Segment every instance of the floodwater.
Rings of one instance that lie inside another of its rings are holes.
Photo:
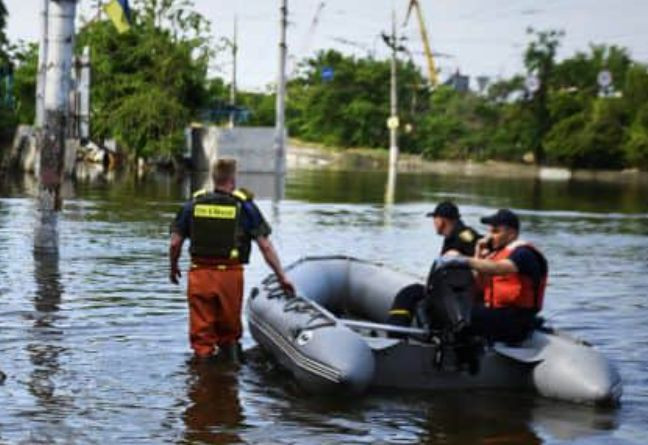
[[[32,178],[4,179],[0,189],[0,367],[8,376],[0,388],[0,443],[50,444],[55,443],[418,443],[473,444],[648,443],[648,192],[643,185],[577,183],[449,177],[417,174],[399,175],[393,204],[384,204],[386,173],[376,172],[293,171],[287,176],[286,199],[275,205],[263,195],[273,187],[251,177],[241,179],[259,193],[259,203],[274,229],[272,238],[286,264],[306,255],[345,254],[386,263],[423,276],[442,244],[424,215],[439,200],[450,198],[459,203],[466,222],[480,228],[479,217],[501,206],[516,208],[522,216],[524,237],[540,245],[550,259],[551,273],[545,312],[550,323],[592,343],[617,365],[625,384],[620,409],[602,410],[513,393],[481,392],[373,392],[354,398],[324,398],[305,395],[285,373],[253,350],[242,367],[224,364],[196,365],[189,361],[184,287],[168,283],[168,226],[176,210],[190,192],[192,181],[159,174],[138,181],[129,177],[113,180],[102,178],[66,186],[64,208],[59,221],[61,251],[59,258],[33,256],[32,238],[35,209]],[[246,293],[270,271],[256,251],[246,273]],[[246,331],[243,348],[253,349],[254,341]]]

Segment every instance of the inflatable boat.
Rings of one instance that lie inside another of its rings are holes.
[[[565,333],[539,324],[527,339],[517,344],[482,343],[476,356],[479,366],[468,369],[460,363],[458,346],[452,337],[453,327],[469,322],[470,298],[472,274],[464,266],[437,264],[430,274],[442,294],[419,305],[429,316],[417,316],[409,328],[386,324],[388,313],[399,289],[422,280],[414,276],[374,263],[347,257],[312,257],[300,260],[285,269],[296,288],[296,296],[287,295],[281,289],[274,275],[270,275],[251,291],[245,308],[250,332],[259,345],[285,367],[306,390],[319,393],[343,392],[361,393],[372,387],[429,390],[470,389],[502,389],[534,391],[542,396],[574,402],[601,405],[615,405],[623,392],[620,376],[610,361],[590,345]]]

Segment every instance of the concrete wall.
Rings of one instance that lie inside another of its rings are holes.
[[[275,173],[275,158],[274,141],[275,131],[273,127],[247,127],[223,128],[210,126],[192,128],[192,141],[191,154],[194,171],[208,171],[211,164],[216,158],[236,158],[238,162],[238,171],[242,173]]]
[[[38,147],[38,136],[36,131],[33,127],[26,125],[20,125],[17,129],[12,146],[5,156],[1,163],[0,167],[13,172],[24,172],[31,173],[38,177],[40,164],[40,150]],[[76,160],[80,142],[76,139],[66,139],[64,148],[63,171],[63,177],[75,177]]]

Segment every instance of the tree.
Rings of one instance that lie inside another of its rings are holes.
[[[644,169],[648,169],[648,102],[644,102],[643,106],[640,108],[627,133],[627,139],[623,147],[628,161],[630,165],[636,166]]]
[[[133,157],[172,156],[182,149],[184,129],[191,119],[197,117],[206,100],[206,77],[208,61],[212,54],[209,45],[207,21],[199,14],[191,10],[192,3],[184,0],[138,0],[131,11],[132,19],[131,31],[119,35],[108,20],[92,21],[84,26],[78,37],[78,48],[90,45],[93,70],[93,80],[91,93],[93,138],[100,140],[112,137]]]
[[[16,118],[18,123],[30,125],[34,122],[35,114],[35,97],[38,55],[38,45],[34,43],[21,45],[14,55],[14,60],[16,64],[14,89]]]
[[[320,51],[316,56],[305,61],[301,66],[300,77],[289,83],[288,124],[290,133],[303,139],[340,147],[362,146],[369,147],[385,147],[388,139],[386,120],[389,114],[389,90],[390,68],[389,62],[376,60],[370,57],[358,58],[343,55],[335,50]],[[420,87],[425,83],[420,71],[410,62],[402,62],[398,64],[400,115],[401,124],[410,124],[415,130],[409,135],[403,132],[399,145],[405,151],[414,151],[419,148],[416,135],[418,104],[427,104],[427,92]],[[333,70],[332,79],[322,75],[324,70]]]
[[[9,62],[9,58],[7,52],[8,40],[5,33],[5,28],[6,28],[8,12],[5,5],[3,0],[0,0],[0,66],[1,66]]]
[[[6,21],[8,14],[7,10],[4,4],[3,0],[0,0],[0,151],[5,143],[11,139],[15,125],[15,114],[7,98],[10,97],[11,92],[6,90],[5,78],[12,75],[13,68],[8,51],[8,40],[5,33]]]

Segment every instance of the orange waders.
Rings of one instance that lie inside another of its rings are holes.
[[[191,346],[197,356],[204,357],[212,355],[216,346],[222,346],[231,345],[238,341],[242,334],[241,314],[243,295],[243,266],[239,264],[233,265],[197,265],[193,264],[189,272],[188,279],[189,325]]]

